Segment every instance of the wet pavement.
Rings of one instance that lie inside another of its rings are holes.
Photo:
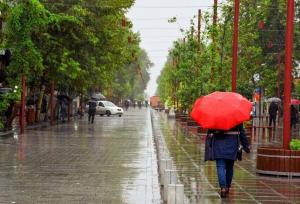
[[[278,177],[263,176],[256,174],[256,153],[257,143],[252,144],[252,151],[249,155],[243,154],[243,161],[235,162],[235,173],[232,187],[229,198],[221,200],[218,193],[219,190],[215,166],[215,162],[204,162],[204,139],[188,133],[175,119],[168,119],[164,113],[153,111],[153,116],[157,120],[154,120],[157,124],[164,136],[170,153],[175,164],[181,182],[184,186],[185,195],[188,199],[188,203],[229,203],[227,204],[250,203],[276,204],[283,203],[300,203],[300,178]]]
[[[1,137],[0,142],[0,203],[14,203],[31,204],[36,203],[79,204],[117,204],[121,203],[152,204],[160,203],[160,197],[157,170],[157,164],[152,135],[152,130],[149,109],[137,109],[126,112],[123,117],[104,117],[96,116],[95,124],[89,124],[85,119],[56,126],[27,131],[23,136],[15,135],[11,137]]]

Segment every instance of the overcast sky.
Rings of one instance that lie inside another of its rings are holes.
[[[168,51],[172,46],[172,42],[177,39],[183,37],[179,29],[182,28],[188,28],[190,24],[190,20],[196,15],[198,14],[198,9],[205,11],[212,11],[213,0],[136,0],[135,4],[129,12],[127,16],[130,18],[133,23],[133,30],[141,34],[141,47],[146,50],[150,59],[154,64],[150,71],[151,76],[146,92],[150,96],[154,95],[157,87],[156,80],[159,75],[168,55]],[[177,23],[169,24],[167,20],[175,16],[178,18]]]

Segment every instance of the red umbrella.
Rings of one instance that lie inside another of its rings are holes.
[[[299,105],[300,104],[300,100],[296,99],[291,99],[291,104],[294,105]]]
[[[208,95],[201,97],[194,102],[193,108],[191,113],[191,117],[202,127],[206,129],[228,130],[245,121],[250,119],[250,113],[252,109],[252,103],[245,98],[239,94],[232,92],[215,92]]]

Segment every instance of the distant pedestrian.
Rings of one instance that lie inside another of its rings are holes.
[[[142,107],[142,102],[140,101],[138,101],[138,106],[140,110]]]
[[[42,100],[41,109],[41,120],[46,121],[47,121],[47,100],[45,95],[44,95]]]
[[[278,106],[275,102],[271,102],[268,110],[269,114],[269,126],[271,126],[272,124],[273,121],[273,126],[274,128],[276,125],[276,119],[278,110]]]
[[[126,112],[128,110],[129,106],[130,105],[128,100],[125,100],[125,104],[124,104]]]
[[[291,105],[291,122],[290,124],[292,128],[293,126],[295,130],[296,129],[296,125],[298,121],[298,112],[297,108],[293,105]]]
[[[242,123],[228,131],[210,130],[208,132],[208,136],[212,135],[212,156],[216,163],[218,179],[220,188],[221,188],[220,193],[221,197],[224,198],[228,195],[230,190],[233,176],[234,172],[234,163],[238,156],[238,150],[241,143],[244,151],[248,153],[251,151],[248,146],[248,142]]]
[[[64,99],[60,101],[60,116],[61,120],[64,124],[65,121],[65,117],[66,119],[67,113],[68,103],[66,99]]]
[[[80,99],[80,102],[78,110],[78,114],[80,117],[81,120],[84,115],[84,104]]]
[[[96,112],[97,102],[93,100],[90,100],[88,104],[89,105],[88,116],[88,120],[89,124],[91,122],[93,125],[94,121],[95,114]]]

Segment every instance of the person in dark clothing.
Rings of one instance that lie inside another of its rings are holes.
[[[271,102],[270,106],[269,107],[269,111],[268,109],[269,113],[269,126],[271,126],[272,125],[272,121],[273,123],[274,128],[276,125],[276,119],[278,110],[278,106],[275,102]]]
[[[88,114],[88,122],[94,123],[94,117],[96,112],[97,102],[93,100],[92,100],[88,102],[89,107]]]
[[[79,104],[78,112],[77,112],[80,117],[81,120],[84,115],[84,109],[85,105],[82,99],[82,97],[80,97]]]
[[[124,103],[125,107],[126,112],[127,111],[129,107],[129,105],[130,105],[128,100],[125,100],[125,105]]]
[[[140,101],[138,101],[138,106],[140,110],[142,107],[142,102]]]
[[[241,124],[228,131],[210,130],[208,132],[209,134],[213,134],[213,156],[216,163],[218,177],[219,185],[221,189],[220,193],[222,198],[227,197],[231,186],[233,175],[233,171],[234,163],[237,158],[238,149],[241,144],[245,152],[249,153],[250,151],[248,144],[248,140],[244,131],[243,124]]]
[[[292,128],[293,126],[295,130],[296,129],[296,125],[298,121],[298,111],[294,105],[291,105],[291,122],[290,124]]]
[[[46,116],[47,112],[47,103],[46,96],[43,96],[41,107],[41,113],[43,116],[43,121],[47,121],[47,114]]]
[[[61,105],[60,113],[60,117],[62,122],[65,122],[65,117],[66,119],[67,115],[68,101],[65,99],[64,99],[60,101],[60,107]]]

